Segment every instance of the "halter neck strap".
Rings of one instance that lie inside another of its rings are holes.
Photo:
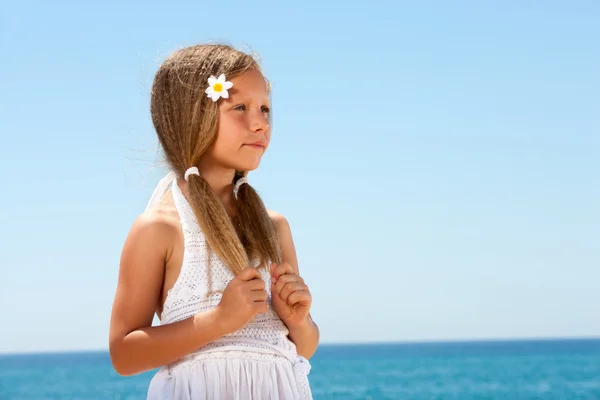
[[[159,203],[161,199],[164,195],[169,189],[172,182],[176,179],[177,175],[174,171],[170,171],[159,181],[150,198],[145,210],[147,210]]]

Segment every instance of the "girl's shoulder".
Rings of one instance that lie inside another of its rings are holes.
[[[288,222],[286,218],[281,213],[271,210],[267,210],[267,212],[269,216],[274,223],[276,225],[277,229],[281,229],[281,227],[288,225]]]
[[[170,249],[175,240],[181,235],[181,225],[179,215],[175,206],[169,202],[161,201],[160,203],[137,216],[133,223],[128,236],[134,245],[149,246],[156,248]]]
[[[284,246],[289,244],[289,242],[293,242],[292,237],[291,228],[289,223],[285,216],[278,212],[271,210],[266,210],[269,216],[274,223],[277,234],[279,237],[280,245]]]

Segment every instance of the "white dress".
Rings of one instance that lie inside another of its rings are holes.
[[[312,399],[308,378],[310,367],[308,360],[297,354],[295,345],[288,337],[288,329],[271,307],[270,276],[268,269],[260,269],[269,298],[268,312],[258,315],[240,330],[226,335],[191,354],[171,364],[161,367],[152,378],[147,395],[147,400],[197,400],[210,399],[233,400],[267,400],[271,399],[294,400]],[[175,181],[171,186],[175,205],[179,213],[184,237],[184,255],[180,274],[172,289],[168,292],[160,320],[161,326],[188,318],[203,310],[209,310],[220,302],[221,292],[234,275],[213,252],[209,252],[205,238],[189,204]]]

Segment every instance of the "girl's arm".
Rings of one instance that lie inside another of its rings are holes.
[[[308,359],[314,354],[318,346],[320,335],[319,329],[309,313],[307,320],[303,324],[289,328],[289,338],[293,341],[296,346],[298,354],[303,356]],[[290,227],[288,222],[282,214],[271,211],[269,213],[275,223],[280,243],[282,254],[282,263],[288,263],[293,269],[295,274],[300,276],[299,271],[297,256]]]
[[[173,248],[174,238],[180,237],[179,228],[164,212],[150,212],[136,219],[127,238],[122,252],[119,275],[110,324],[109,343],[110,356],[115,370],[122,375],[132,375],[156,368],[177,360],[202,346],[219,338],[227,333],[217,317],[217,309],[195,315],[188,319],[162,326],[151,326],[163,283],[164,268]]]

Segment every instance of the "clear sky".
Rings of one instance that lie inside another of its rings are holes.
[[[292,226],[302,272],[313,293],[313,314],[321,329],[323,343],[349,342],[600,336],[600,74],[600,5],[594,1],[478,2],[474,1],[370,2],[218,2],[178,1],[116,2],[21,1],[4,2],[0,19],[0,163],[3,189],[0,204],[1,313],[0,352],[106,349],[110,314],[122,244],[135,217],[142,212],[157,181],[164,175],[149,114],[149,89],[158,64],[175,48],[200,42],[221,41],[257,52],[274,87],[274,127],[272,144],[260,168],[249,176],[269,207],[284,214]]]

